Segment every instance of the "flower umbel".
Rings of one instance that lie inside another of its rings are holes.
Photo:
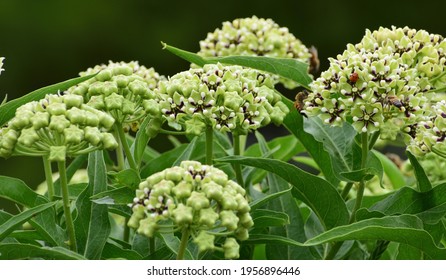
[[[200,51],[197,53],[202,56],[210,56],[214,57],[234,55],[261,56],[280,58],[293,58],[309,64],[314,68],[318,68],[318,63],[310,63],[317,60],[317,56],[312,60],[313,55],[305,45],[298,39],[285,27],[281,27],[271,19],[258,18],[254,16],[250,18],[242,18],[229,21],[223,22],[222,27],[207,35],[206,39],[200,41]],[[290,80],[280,79],[282,83],[289,88],[294,88],[298,85]]]
[[[84,104],[81,96],[57,94],[52,94],[39,101],[34,101],[26,104],[18,108],[15,115],[4,128],[0,129],[0,156],[7,157],[14,155],[47,156],[50,161],[64,161],[66,157],[71,157],[87,153],[99,149],[116,149],[117,143],[112,135],[106,131],[110,129],[114,122],[113,118],[107,114]]]
[[[155,97],[153,90],[164,77],[159,75],[153,68],[148,68],[139,65],[137,61],[133,61],[128,63],[120,62],[119,63],[111,62],[107,65],[99,65],[79,74],[83,76],[98,73],[95,77],[77,85],[69,90],[70,93],[83,96],[89,105],[99,110],[109,113],[117,122],[121,124],[127,129],[137,130],[141,120],[146,114],[143,107],[143,102],[154,99]],[[159,115],[157,107],[149,109],[148,114]]]
[[[228,176],[222,171],[212,166],[204,165],[195,161],[183,161],[179,166],[173,167],[152,175],[140,184],[132,204],[133,214],[129,221],[128,225],[136,229],[140,233],[152,238],[156,232],[181,231],[186,228],[190,231],[194,242],[198,245],[200,251],[212,250],[216,249],[223,250],[228,258],[238,258],[238,245],[233,236],[239,240],[244,240],[248,238],[248,230],[254,225],[249,213],[250,209],[249,205],[245,198],[245,190],[235,182],[228,180]]]
[[[347,49],[335,58],[330,58],[330,68],[311,84],[311,92],[298,96],[299,109],[307,116],[318,116],[326,123],[332,125],[340,125],[346,121],[350,121],[358,132],[371,132],[380,131],[380,138],[394,140],[399,133],[414,135],[414,127],[431,116],[431,100],[434,92],[441,92],[446,82],[446,78],[443,74],[446,66],[446,58],[444,51],[446,44],[445,39],[438,35],[430,34],[423,30],[415,30],[407,27],[401,28],[392,27],[391,29],[383,28],[372,32],[368,30],[360,43],[347,45]]]
[[[174,75],[167,81],[160,82],[158,93],[160,97],[160,105],[162,114],[168,121],[169,125],[177,129],[185,128],[186,132],[198,135],[204,130],[206,126],[211,126],[215,129],[224,132],[236,132],[240,134],[245,134],[268,124],[272,121],[276,124],[281,124],[289,110],[281,100],[281,96],[274,89],[270,76],[251,69],[246,69],[239,66],[223,66],[219,64],[209,64],[200,69],[192,69]]]

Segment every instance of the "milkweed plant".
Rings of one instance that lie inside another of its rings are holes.
[[[0,197],[16,204],[19,211],[0,210],[0,259],[310,259],[446,259],[446,206],[444,166],[446,161],[446,39],[439,35],[406,27],[381,27],[376,30],[367,30],[360,42],[347,44],[344,51],[329,58],[329,67],[320,71],[317,50],[274,21],[253,16],[225,22],[199,42],[197,52],[188,52],[163,43],[163,49],[188,61],[191,67],[167,77],[137,61],[107,62],[81,71],[78,77],[34,91],[15,100],[4,99],[0,107],[0,156],[6,159],[18,156],[24,161],[29,157],[40,157],[46,180],[40,186],[29,186],[17,178],[0,175]],[[159,151],[154,140],[172,143],[170,150]],[[0,56],[0,75],[8,67]]]

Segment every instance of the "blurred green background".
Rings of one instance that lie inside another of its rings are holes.
[[[364,1],[345,0],[331,1],[312,0],[302,1],[280,0],[269,1],[249,0],[196,1],[88,0],[65,1],[57,0],[0,0],[0,56],[6,57],[4,64],[5,71],[0,77],[0,100],[7,94],[12,99],[41,87],[76,77],[80,71],[97,64],[105,63],[109,60],[118,61],[138,60],[141,64],[155,68],[158,72],[167,76],[187,69],[189,64],[161,49],[160,41],[191,51],[199,51],[199,41],[205,38],[207,33],[221,26],[221,22],[241,17],[255,16],[274,19],[280,26],[285,26],[307,46],[313,45],[318,48],[322,71],[328,67],[327,58],[342,52],[346,44],[358,42],[367,28],[372,30],[382,26],[408,26],[439,34],[446,35],[445,15],[446,1],[390,1],[386,0]],[[7,160],[0,159],[0,175],[18,177],[33,187],[44,180],[40,158],[11,158]]]

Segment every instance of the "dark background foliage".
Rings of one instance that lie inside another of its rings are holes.
[[[188,68],[188,63],[162,50],[160,41],[191,51],[199,51],[198,42],[206,37],[207,33],[221,26],[222,21],[255,15],[259,17],[271,18],[281,26],[285,26],[307,46],[313,45],[318,48],[322,71],[328,67],[327,58],[342,52],[348,42],[358,42],[367,28],[373,30],[381,26],[408,26],[439,34],[446,35],[444,16],[446,1],[392,1],[386,0],[364,1],[345,0],[331,1],[314,0],[308,1],[277,0],[273,1],[245,0],[198,1],[88,0],[65,1],[55,0],[0,0],[0,56],[6,57],[4,64],[5,71],[0,77],[0,100],[6,94],[12,99],[41,87],[76,77],[80,71],[97,64],[105,63],[109,60],[118,61],[138,60],[141,64],[154,68],[160,73],[168,76]],[[0,159],[0,174],[21,178],[32,187],[45,179],[40,158],[12,158],[7,160]]]

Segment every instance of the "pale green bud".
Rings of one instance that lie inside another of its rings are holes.
[[[223,246],[222,247],[224,250],[224,255],[226,259],[237,259],[241,256],[239,256],[239,251],[240,247],[236,240],[233,238],[227,238]]]
[[[200,231],[200,232],[197,237],[194,238],[194,243],[197,244],[199,252],[203,252],[208,250],[212,250],[216,247],[214,246],[215,236],[206,232],[207,231]]]

